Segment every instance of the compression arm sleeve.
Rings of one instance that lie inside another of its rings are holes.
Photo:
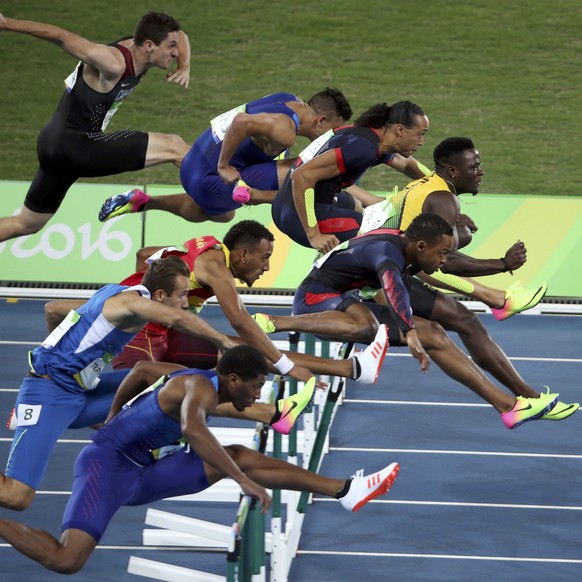
[[[405,335],[414,327],[409,293],[401,277],[400,271],[396,265],[392,264],[384,264],[379,272],[380,279],[387,301],[389,307],[396,319],[398,326]]]
[[[439,270],[431,274],[431,278],[432,277],[459,291],[468,295],[471,295],[474,291],[474,285],[469,281],[458,276],[444,273]]]
[[[315,193],[313,188],[308,188],[305,192],[305,204],[308,226],[312,227],[316,226],[317,222],[314,205],[315,203]]]
[[[416,161],[417,165],[420,171],[426,176],[430,175],[432,172],[429,168],[424,165],[417,160]]]

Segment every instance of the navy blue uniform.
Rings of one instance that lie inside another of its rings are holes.
[[[299,287],[294,297],[293,315],[319,312],[331,310],[346,311],[350,305],[361,301],[360,290],[365,287],[380,288],[384,291],[388,306],[382,306],[372,301],[366,302],[380,323],[388,324],[390,345],[402,345],[399,330],[405,335],[413,326],[413,314],[429,319],[435,300],[435,292],[413,276],[419,270],[406,265],[403,252],[404,243],[398,231],[385,229],[373,231],[340,244],[332,251],[317,261],[313,269]]]
[[[311,247],[296,210],[293,198],[291,176],[294,170],[315,157],[329,151],[334,151],[340,172],[339,176],[318,182],[315,187],[315,213],[320,231],[325,234],[334,234],[341,242],[357,236],[362,220],[362,214],[355,210],[355,202],[352,196],[341,190],[354,184],[369,168],[382,164],[390,164],[395,154],[379,154],[380,138],[375,129],[353,126],[346,126],[328,132],[314,142],[300,154],[298,160],[287,176],[272,205],[272,216],[277,227],[294,241],[303,246]]]
[[[157,460],[152,451],[174,443],[182,436],[180,421],[174,419],[161,410],[158,401],[159,389],[171,378],[177,375],[204,375],[218,391],[218,378],[215,371],[187,369],[175,372],[155,386],[155,390],[146,393],[124,408],[94,435],[93,442],[82,450],[75,463],[72,493],[63,516],[62,531],[73,528],[85,531],[98,542],[116,511],[123,505],[133,506],[146,504],[169,497],[197,493],[209,486],[202,459],[187,447]]]
[[[235,185],[225,184],[218,174],[217,168],[222,146],[224,135],[237,113],[255,114],[266,113],[287,115],[294,121],[297,133],[299,129],[299,120],[297,114],[285,104],[300,101],[297,97],[289,93],[279,92],[237,107],[213,119],[210,126],[195,142],[181,164],[180,173],[182,184],[186,192],[206,214],[210,216],[222,214],[240,208],[242,204],[233,200],[232,195]],[[256,145],[250,136],[240,143],[229,163],[238,170],[242,178],[248,186],[261,190],[270,191],[277,190],[279,185],[275,156],[268,155]]]

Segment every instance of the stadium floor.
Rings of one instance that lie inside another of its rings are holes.
[[[391,492],[354,514],[346,513],[337,502],[316,497],[307,513],[297,557],[292,565],[289,580],[299,582],[325,581],[348,582],[361,578],[395,582],[436,581],[570,581],[582,579],[582,527],[579,485],[582,481],[581,412],[562,422],[535,421],[509,432],[493,410],[465,388],[447,378],[434,364],[427,375],[420,374],[414,361],[401,349],[391,349],[377,385],[370,387],[348,382],[345,401],[338,411],[331,434],[331,450],[323,462],[322,473],[346,477],[362,467],[368,472],[398,460],[402,470]],[[567,402],[582,400],[580,339],[581,317],[520,315],[500,324],[484,314],[483,321],[529,383],[537,387],[547,384]],[[111,580],[144,580],[125,571],[130,554],[221,574],[225,574],[225,558],[214,553],[145,549],[141,544],[145,508],[122,508],[83,571],[73,577],[80,582]],[[0,353],[5,369],[0,385],[0,410],[8,415],[26,365],[26,351],[44,338],[43,300],[0,301]],[[89,436],[90,430],[67,431],[55,451],[35,504],[22,514],[0,509],[0,515],[57,533],[69,489],[74,458]],[[0,544],[0,580],[8,582],[47,582],[63,578],[41,568],[6,545]],[[234,512],[217,503],[194,504],[165,500],[154,507],[216,521],[232,522]],[[2,423],[0,434],[0,463],[6,460],[11,436]],[[229,330],[217,307],[207,307],[206,316],[218,328]]]

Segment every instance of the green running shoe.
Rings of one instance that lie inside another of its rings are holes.
[[[508,429],[514,429],[528,421],[535,420],[543,416],[552,410],[558,401],[559,394],[555,393],[544,393],[536,398],[526,398],[522,396],[517,397],[515,405],[510,411],[500,414],[502,420]]]
[[[282,434],[289,434],[294,425],[299,417],[307,408],[312,402],[314,398],[316,387],[316,380],[313,376],[298,393],[276,403],[279,418],[275,421],[271,421],[271,426],[278,432]]]
[[[250,316],[254,319],[265,334],[271,334],[276,332],[276,328],[272,317],[267,314],[257,313]]]

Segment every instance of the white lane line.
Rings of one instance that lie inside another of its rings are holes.
[[[366,552],[340,551],[327,551],[307,550],[299,549],[296,554],[303,555],[318,555],[368,557],[389,557],[438,559],[495,561],[518,562],[558,563],[582,564],[582,560],[576,559],[540,558],[525,558],[501,556],[487,556],[465,555],[441,554],[394,553],[386,552]]]
[[[396,500],[376,499],[368,502],[368,504],[373,503],[381,504],[406,505],[455,507],[467,507],[488,509],[492,508],[509,509],[524,509],[547,510],[582,511],[582,506],[566,506],[544,505],[518,504],[487,503],[471,502],[454,502],[407,500]],[[320,497],[315,496],[313,501],[322,502],[336,502],[334,498]]]
[[[93,442],[92,440],[88,439],[59,439],[58,438],[57,443],[64,444],[89,444]],[[14,439],[11,437],[5,438],[7,437],[2,437],[1,439],[0,437],[0,442],[7,442],[11,443]]]
[[[413,449],[372,448],[358,447],[336,447],[332,446],[329,451],[336,452],[347,452],[388,453],[417,454],[454,455],[496,456],[517,457],[550,458],[548,459],[582,459],[582,455],[577,455],[553,453],[528,453],[510,452],[488,451],[449,450]]]
[[[353,399],[345,398],[343,402],[345,403],[358,404],[387,404],[408,405],[431,406],[440,406],[463,407],[478,407],[489,408],[492,406],[487,403],[473,403],[451,402],[414,401],[384,400],[358,399]]]
[[[514,361],[527,361],[554,362],[577,363],[582,363],[582,358],[566,358],[544,357],[539,356],[539,357],[512,356],[508,356],[509,360]],[[411,353],[405,352],[400,352],[396,353],[389,353],[385,356],[388,358],[393,357],[399,358],[400,357],[412,357]]]

